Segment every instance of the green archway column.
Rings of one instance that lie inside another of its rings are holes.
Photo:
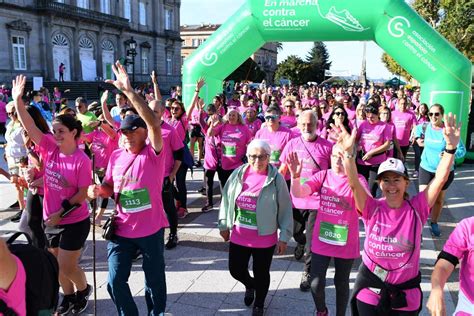
[[[373,40],[421,83],[421,101],[428,104],[439,103],[443,105],[447,112],[453,112],[463,121],[462,138],[466,139],[470,92],[471,66],[470,61],[433,29],[403,0],[248,0],[245,4],[202,45],[195,53],[188,58],[183,66],[183,89],[185,105],[189,106],[197,79],[202,76],[206,78],[208,84],[200,95],[209,103],[215,94],[222,92],[222,82],[228,75],[266,42],[275,41],[362,41]]]

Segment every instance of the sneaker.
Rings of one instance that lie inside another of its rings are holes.
[[[414,177],[412,178],[418,178],[419,174],[418,171],[414,171],[412,176]]]
[[[74,315],[78,315],[85,311],[88,305],[88,299],[92,292],[92,286],[88,284],[85,290],[76,292],[76,304],[75,302],[73,309],[72,307],[71,313]]]
[[[194,167],[198,168],[202,166],[201,162],[199,161],[195,161],[194,163]]]
[[[16,213],[13,217],[10,218],[10,221],[16,223],[20,221],[22,214],[23,210],[20,210],[20,211]]]
[[[246,306],[250,306],[253,303],[255,295],[255,290],[252,288],[246,288],[244,299],[244,302]]]
[[[430,226],[432,235],[436,237],[440,237],[441,236],[441,232],[438,224],[432,222]]]
[[[304,292],[306,292],[310,290],[311,286],[311,276],[309,272],[303,272],[300,284],[300,290]]]
[[[56,315],[66,315],[71,311],[74,306],[74,305],[76,302],[76,294],[71,294],[69,295],[64,295],[63,299],[61,303],[56,310],[55,316]]]
[[[168,240],[168,241],[165,246],[166,249],[169,250],[175,248],[178,244],[179,241],[177,235],[173,234],[170,234]]]
[[[329,312],[327,308],[326,309],[324,312],[320,312],[318,311],[316,312],[316,316],[329,316]]]
[[[19,203],[17,200],[16,202],[9,206],[8,208],[12,209],[15,208],[19,208]]]
[[[133,262],[136,262],[142,259],[143,259],[143,254],[140,252],[142,251],[138,249],[135,254],[133,258],[132,259]]]
[[[252,312],[252,316],[263,316],[264,314],[264,308],[262,307],[254,306]]]
[[[206,193],[206,189],[207,188],[203,187],[196,192],[201,193],[201,195],[204,195],[205,197]]]
[[[207,213],[213,210],[214,206],[209,204],[207,204],[203,207],[201,208],[203,209],[201,209],[203,213]]]
[[[299,244],[299,242],[294,251],[294,256],[296,260],[300,260],[303,257],[304,253],[304,249],[305,245],[303,244]]]
[[[183,218],[187,217],[188,213],[187,209],[186,209],[182,207],[180,207],[177,211],[177,215],[179,219],[183,219]]]

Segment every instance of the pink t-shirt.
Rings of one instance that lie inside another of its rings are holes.
[[[6,103],[1,101],[0,102],[0,123],[4,123],[7,121],[8,115],[7,117],[6,107]]]
[[[429,122],[429,119],[423,116],[420,116],[416,121],[416,125],[422,124],[426,122]]]
[[[280,125],[277,131],[274,132],[269,130],[267,127],[261,128],[256,134],[254,138],[266,141],[270,145],[271,149],[270,163],[278,168],[281,164],[280,159],[281,154],[286,145],[292,138],[292,134],[290,130],[286,127]]]
[[[285,127],[290,129],[291,128],[295,127],[297,124],[296,116],[294,116],[282,115],[280,120],[280,124]]]
[[[214,136],[208,136],[208,129],[207,120],[208,118],[207,113],[203,112],[201,114],[201,119],[200,119],[203,132],[206,135],[204,139],[204,170],[211,170],[216,171],[219,163],[222,158],[222,152],[218,137]]]
[[[392,114],[392,123],[394,124],[397,138],[400,146],[408,146],[412,127],[414,126],[416,119],[413,113],[408,112],[404,112],[394,111]]]
[[[235,211],[236,213],[234,225],[230,240],[231,242],[242,246],[254,248],[266,248],[274,246],[278,240],[277,231],[270,235],[262,236],[258,234],[257,218],[256,214],[258,197],[267,177],[267,172],[263,173],[259,173],[252,170],[252,168],[247,168],[243,177],[243,183],[242,190],[236,200],[236,206]]]
[[[175,160],[174,161],[173,152],[178,150],[184,147],[183,142],[179,138],[176,130],[172,128],[169,124],[163,121],[161,125],[161,130],[163,141],[163,152],[165,165],[163,177],[168,177],[171,173],[173,169]]]
[[[102,129],[96,129],[90,133],[84,135],[85,140],[91,144],[90,148],[95,157],[95,168],[106,168],[108,164],[111,155],[114,150],[118,148],[118,135],[113,139],[106,134]]]
[[[196,108],[192,111],[191,116],[189,122],[192,125],[199,125],[200,123],[200,112],[202,112],[198,109]]]
[[[297,125],[296,127],[294,127],[290,129],[292,137],[293,138],[295,138],[301,136],[301,131]]]
[[[26,273],[23,265],[19,258],[14,256],[17,266],[17,272],[15,277],[8,290],[0,289],[0,300],[3,300],[9,308],[13,309],[17,314],[19,316],[26,316]],[[0,316],[4,314],[0,312]]]
[[[185,114],[184,113],[180,120],[176,120],[172,118],[171,118],[165,121],[175,129],[177,133],[179,138],[182,142],[185,140],[186,134],[188,130],[188,122]]]
[[[356,116],[356,111],[348,108],[344,108],[347,113],[348,117],[349,120],[353,123],[354,123]]]
[[[43,162],[45,170],[44,177],[44,193],[43,216],[45,220],[61,209],[63,200],[72,198],[77,193],[80,188],[86,188],[92,184],[92,165],[91,161],[81,149],[77,148],[73,154],[67,155],[61,153],[53,136],[46,133],[42,138],[39,146],[40,150],[40,156]],[[60,220],[60,225],[76,223],[88,218],[89,213],[85,199],[79,207]]]
[[[116,228],[116,235],[128,238],[137,238],[149,236],[169,225],[163,206],[161,195],[164,169],[163,158],[163,151],[158,155],[151,145],[146,145],[137,156],[124,149],[117,149],[112,153],[104,181],[109,184],[113,184],[115,194],[120,191],[120,196],[117,208],[118,214],[115,218]],[[126,181],[123,185],[121,181]],[[128,171],[125,169],[130,166]]]
[[[250,123],[247,119],[244,119],[245,124],[248,128],[252,134],[252,135],[254,138],[258,130],[260,130],[262,123],[262,121],[258,119],[258,118],[254,120],[254,121]]]
[[[246,153],[247,145],[252,140],[252,135],[248,128],[244,125],[233,125],[227,123],[214,127],[215,134],[218,138],[221,145],[222,155],[222,168],[225,170],[231,170],[236,168],[243,164],[242,160]]]
[[[286,162],[288,155],[293,152],[297,153],[298,157],[303,163],[300,178],[301,183],[304,183],[314,176],[319,171],[328,169],[330,165],[331,154],[333,145],[323,138],[319,137],[313,142],[304,141],[301,136],[290,140],[285,147],[280,158],[280,162],[282,163]],[[299,198],[292,196],[293,207],[303,210],[308,209],[316,210],[319,206],[319,201],[316,193],[306,198]],[[288,171],[286,175],[290,173]]]
[[[336,144],[338,140],[338,136],[341,131],[337,126],[335,131],[333,128],[327,129],[325,128],[321,131],[320,136],[329,141],[330,143],[335,144]]]
[[[319,105],[319,100],[314,98],[305,98],[301,99],[301,104],[303,107],[307,106],[312,107],[316,105]]]
[[[414,278],[418,275],[420,267],[419,265],[422,228],[428,217],[430,210],[424,190],[410,199],[410,205],[406,200],[398,210],[390,208],[384,198],[380,199],[374,199],[370,195],[367,199],[362,215],[365,226],[366,236],[362,258],[365,265],[373,272],[377,264],[385,270],[390,270],[385,281],[391,284],[399,284]],[[405,290],[408,306],[399,310],[413,311],[419,308],[422,293],[417,288]],[[377,305],[380,299],[379,295],[369,289],[364,289],[356,296],[360,301],[372,305]]]
[[[471,304],[474,304],[474,216],[472,217],[466,218],[459,222],[447,241],[443,248],[444,251],[458,258],[461,264],[459,276],[460,278],[460,289],[464,296],[469,300]]]
[[[239,100],[238,100],[231,99],[227,101],[227,106],[230,107],[236,107],[236,108],[240,107],[241,104]]]
[[[304,183],[311,187],[311,191],[319,194],[319,206],[313,233],[311,252],[330,257],[349,259],[360,257],[359,242],[359,234],[358,215],[352,191],[350,187],[346,176],[336,174],[333,170],[329,169],[317,173]],[[366,181],[363,177],[359,175],[359,181],[367,188],[368,186]]]
[[[392,139],[391,131],[387,127],[386,123],[380,121],[375,124],[371,124],[367,121],[363,121],[360,125],[357,134],[357,139],[359,140],[359,144],[362,149],[364,153],[366,153],[373,149],[377,148],[381,146],[387,141]],[[357,163],[361,165],[377,165],[385,161],[387,157],[386,153],[382,153],[373,157],[366,161],[359,158],[357,159]]]

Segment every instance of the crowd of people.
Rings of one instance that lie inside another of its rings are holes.
[[[5,123],[6,155],[9,170],[4,172],[15,186],[20,211],[14,220],[19,220],[19,229],[31,235],[34,246],[52,251],[59,264],[59,280],[63,295],[55,314],[80,314],[86,309],[92,289],[79,262],[91,225],[102,225],[108,216],[105,212],[111,198],[115,204],[113,213],[107,221],[113,229],[107,245],[108,275],[107,289],[120,315],[139,315],[128,284],[132,261],[141,256],[145,281],[145,296],[149,315],[160,315],[166,311],[166,285],[164,251],[178,247],[178,221],[188,215],[186,177],[190,169],[203,167],[202,189],[204,214],[215,209],[214,180],[216,172],[222,193],[217,220],[221,236],[229,245],[229,273],[245,286],[244,305],[253,306],[252,315],[263,315],[269,284],[273,253],[284,254],[291,237],[297,242],[294,252],[296,260],[305,259],[299,289],[311,292],[318,316],[330,315],[325,299],[326,277],[330,261],[335,260],[336,316],[344,315],[349,304],[353,315],[418,315],[422,307],[420,260],[422,227],[430,216],[431,233],[436,237],[442,235],[438,223],[446,192],[454,177],[454,160],[465,155],[456,116],[444,113],[443,105],[419,103],[420,89],[312,85],[250,88],[248,84],[237,84],[231,96],[216,95],[208,105],[198,95],[206,83],[204,77],[197,81],[191,103],[184,105],[179,87],[167,100],[162,99],[157,76],[151,73],[151,90],[133,88],[124,67],[118,62],[112,67],[116,79],[107,81],[117,89],[114,104],[108,104],[113,91],[104,91],[99,102],[90,104],[83,98],[76,99],[74,108],[68,106],[57,89],[53,100],[47,100],[41,91],[25,94],[26,77],[20,75],[13,80],[9,103],[4,105],[0,94],[0,132]],[[458,315],[474,311],[474,256],[472,251],[473,217],[462,222],[451,235],[437,261],[432,278],[433,289],[427,305],[432,315],[442,315],[444,308],[443,287],[456,265],[462,261]],[[0,241],[0,277],[0,300],[20,315],[25,315],[25,301],[20,298],[25,281],[23,267]],[[411,176],[418,179],[419,193],[410,197],[407,192],[410,180],[405,161],[412,145],[415,155],[415,171]],[[349,289],[349,274],[363,252],[352,296]],[[359,217],[364,223],[365,241],[361,252],[359,238]],[[92,219],[90,202],[99,199],[99,211]],[[249,272],[249,260],[253,257],[253,277]],[[1,112],[4,107],[8,121]]]

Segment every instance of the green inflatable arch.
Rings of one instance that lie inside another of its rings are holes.
[[[201,96],[206,102],[210,102],[213,96],[222,92],[222,81],[252,54],[267,42],[278,41],[302,42],[307,41],[374,41],[421,83],[421,101],[428,104],[441,103],[447,112],[454,112],[463,123],[462,138],[466,139],[470,97],[471,62],[465,57],[429,25],[403,0],[247,0],[245,4],[192,54],[183,65],[183,92],[185,104],[189,105],[194,91],[196,82],[201,76],[205,78],[207,84],[201,91]]]

